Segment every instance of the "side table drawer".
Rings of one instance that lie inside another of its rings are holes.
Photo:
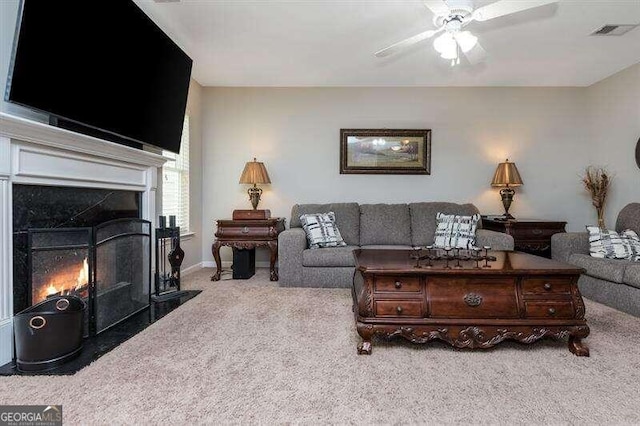
[[[381,276],[376,276],[374,286],[376,292],[421,292],[420,277],[389,276],[383,275]]]
[[[228,227],[219,227],[215,235],[217,238],[243,238],[247,239],[256,238],[271,238],[278,234],[271,227],[247,226],[238,226]]]
[[[512,230],[512,235],[516,238],[524,240],[550,240],[551,236],[564,230],[560,229],[539,228],[516,228]]]
[[[575,314],[572,302],[525,302],[526,316],[529,318],[544,318],[549,319],[560,318],[564,319],[573,318]]]
[[[407,300],[375,300],[375,315],[378,317],[414,317],[418,318],[424,316],[423,301]]]

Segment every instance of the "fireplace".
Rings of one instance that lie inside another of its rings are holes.
[[[133,218],[152,220],[156,217],[158,179],[160,168],[166,160],[159,154],[115,144],[89,136],[50,126],[46,124],[0,112],[0,337],[0,365],[9,362],[13,356],[13,315],[31,305],[31,296],[28,292],[28,255],[27,250],[28,228],[66,228],[93,227],[115,219]],[[90,268],[91,258],[87,259]]]
[[[72,295],[82,298],[89,307],[85,321],[85,335],[95,335],[148,307],[150,302],[151,262],[151,223],[145,220],[131,218],[112,220],[93,227],[74,228],[28,229],[28,297],[32,305],[53,296]]]

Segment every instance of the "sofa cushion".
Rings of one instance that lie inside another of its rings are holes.
[[[350,245],[360,245],[360,209],[358,203],[333,203],[331,204],[297,204],[292,207],[290,226],[292,228],[298,228],[302,227],[299,217],[304,214],[319,213],[326,213],[333,211],[335,214],[336,223],[345,242]]]
[[[624,276],[626,268],[634,262],[625,260],[605,259],[594,258],[586,254],[572,254],[569,259],[569,263],[585,269],[587,275],[618,283],[623,283]]]
[[[626,267],[623,280],[624,283],[634,287],[640,289],[640,263],[635,263],[630,265]]]
[[[631,229],[640,235],[640,203],[630,203],[623,208],[620,212],[617,219],[616,225],[616,229],[619,233],[627,229]]]
[[[379,244],[388,245],[411,245],[411,225],[409,207],[407,204],[364,204],[360,206],[360,245],[375,245]]]
[[[325,213],[306,214],[299,216],[306,234],[309,248],[314,249],[328,247],[333,247],[346,246],[338,228],[335,223],[335,215],[333,212]]]
[[[372,249],[391,250],[412,250],[413,248],[412,246],[408,245],[367,245],[365,246],[361,246],[361,249]]]
[[[472,204],[460,204],[444,202],[422,202],[420,203],[413,203],[409,204],[411,219],[412,245],[417,246],[433,245],[436,226],[436,213],[441,212],[446,214],[467,215],[479,214],[478,209]],[[481,227],[480,221],[477,228]]]
[[[321,248],[315,249],[305,249],[302,254],[302,264],[306,267],[343,267],[354,266],[353,250],[358,249],[358,246],[346,246],[342,247]]]
[[[450,215],[439,213],[435,216],[437,221],[434,246],[438,248],[445,248],[450,247],[455,248],[470,249],[475,246],[477,225],[480,220],[480,214],[475,214],[470,216]]]

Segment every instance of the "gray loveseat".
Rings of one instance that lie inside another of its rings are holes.
[[[585,273],[579,278],[578,285],[583,296],[596,301],[636,316],[640,316],[640,262],[620,260],[594,258],[590,256],[588,233],[565,233],[552,235],[552,257],[557,260],[572,264],[585,269]],[[618,215],[615,229],[619,232],[630,228],[640,235],[640,203],[631,203],[624,207]]]
[[[351,287],[354,268],[353,250],[359,248],[386,248],[409,249],[413,246],[433,245],[437,211],[449,214],[469,215],[478,213],[478,209],[472,204],[459,204],[439,202],[426,202],[407,204],[360,204],[355,203],[311,204],[294,205],[291,212],[290,228],[279,235],[278,252],[279,274],[279,285],[289,287]],[[325,213],[333,210],[336,216],[336,223],[347,246],[334,248],[308,249],[307,239],[299,219],[300,215],[312,213]],[[513,238],[506,234],[481,229],[477,230],[477,245],[488,245],[497,250],[513,250],[514,242]]]

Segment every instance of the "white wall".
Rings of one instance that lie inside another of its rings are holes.
[[[619,210],[631,201],[640,202],[640,172],[635,160],[635,149],[640,133],[640,64],[636,64],[586,89],[588,98],[589,112],[588,121],[589,137],[593,145],[590,161],[591,164],[605,166],[613,176],[611,191],[606,206],[605,219],[609,228],[614,227]],[[595,222],[595,210],[591,207],[590,200],[587,195],[582,205],[592,212],[590,224]]]
[[[270,209],[274,215],[289,218],[291,206],[295,203],[345,201],[394,203],[433,200],[475,203],[483,214],[503,213],[498,190],[489,186],[497,163],[507,158],[516,162],[525,184],[518,189],[511,211],[515,217],[566,220],[569,230],[580,230],[589,219],[590,210],[585,209],[578,177],[589,160],[589,136],[585,119],[587,112],[585,88],[205,88],[203,99],[203,152],[204,174],[203,255],[205,261],[212,261],[210,250],[216,219],[229,218],[233,209],[249,207],[245,186],[237,183],[245,162],[255,156],[266,165],[273,183],[265,189],[260,207]],[[432,175],[412,176],[339,175],[339,132],[340,128],[432,128]],[[226,250],[221,254],[228,260],[232,251]]]

